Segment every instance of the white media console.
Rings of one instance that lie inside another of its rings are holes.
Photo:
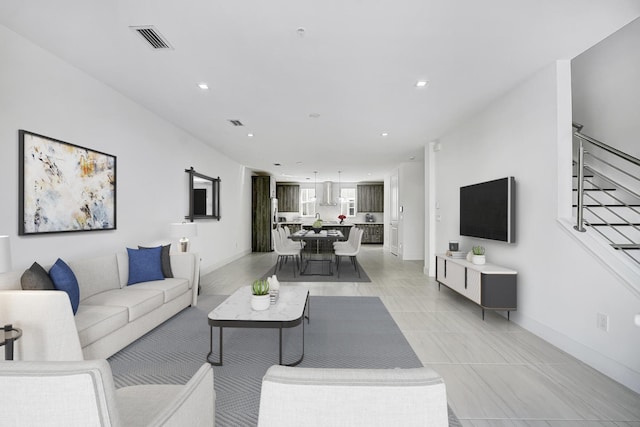
[[[436,255],[436,279],[439,285],[444,285],[479,305],[482,309],[482,317],[484,321],[484,310],[506,310],[508,320],[511,312],[517,310],[517,272],[507,268],[491,264],[476,265],[463,259],[453,258],[442,255]]]

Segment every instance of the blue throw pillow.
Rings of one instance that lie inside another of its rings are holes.
[[[168,245],[162,246],[161,255],[161,266],[164,278],[174,278],[172,271],[170,257],[170,248],[171,244],[166,244]],[[148,247],[138,246],[138,249],[151,249]]]
[[[127,248],[129,264],[129,269],[128,286],[137,283],[158,280],[164,280],[161,264],[161,256],[162,246],[157,246],[159,247],[144,249],[135,249]]]
[[[58,259],[49,271],[49,275],[55,287],[55,289],[63,291],[67,293],[69,297],[74,315],[75,315],[78,309],[80,296],[79,287],[76,276],[68,265],[63,260]]]

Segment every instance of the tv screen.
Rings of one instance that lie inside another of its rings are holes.
[[[501,179],[460,187],[460,235],[502,241],[515,244],[515,181],[513,177],[507,177]]]

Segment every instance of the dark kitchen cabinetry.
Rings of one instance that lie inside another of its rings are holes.
[[[301,230],[302,226],[300,223],[283,223],[282,225],[283,227],[286,226],[288,227],[291,233],[294,233]]]
[[[359,224],[356,226],[363,230],[362,243],[382,244],[384,241],[383,234],[384,236],[384,226],[381,224]]]
[[[373,183],[371,184],[361,184],[357,185],[357,212],[384,212],[384,187],[383,183]]]
[[[300,186],[296,184],[282,184],[278,183],[276,186],[276,196],[278,200],[278,208],[279,212],[299,212],[300,208],[299,201],[299,190]]]

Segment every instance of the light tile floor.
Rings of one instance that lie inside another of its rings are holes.
[[[305,282],[313,295],[329,295],[376,296],[380,297],[424,365],[431,367],[442,375],[446,384],[449,403],[464,426],[482,427],[503,426],[556,427],[591,426],[640,426],[640,395],[619,384],[496,313],[487,311],[483,322],[480,308],[443,286],[440,291],[436,282],[422,273],[422,261],[403,261],[383,250],[380,245],[364,245],[358,259],[371,279],[372,283],[329,283]],[[262,276],[276,261],[273,253],[253,253],[204,276],[202,280],[202,293],[226,295]]]

